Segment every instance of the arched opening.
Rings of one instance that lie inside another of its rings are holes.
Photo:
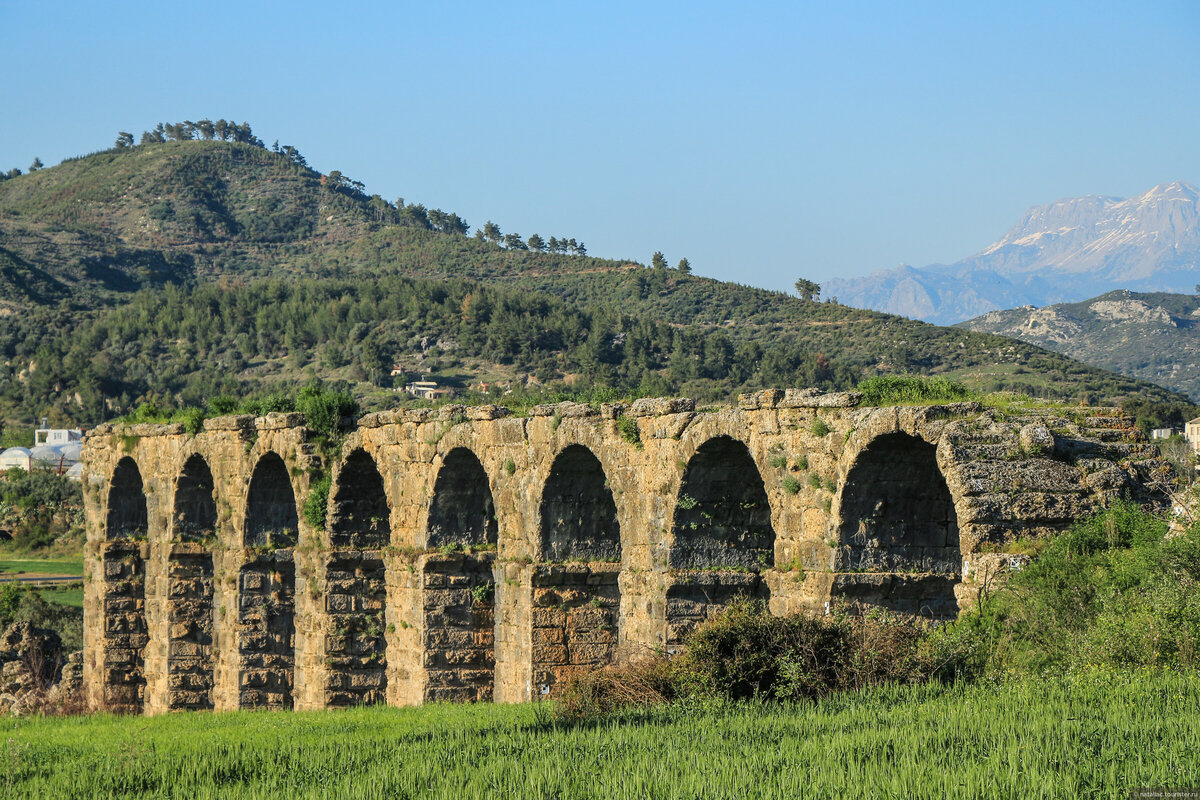
[[[299,526],[295,496],[286,465],[281,457],[273,452],[268,452],[259,461],[252,476],[249,488],[245,522],[245,545],[252,547],[290,547],[295,545]]]
[[[443,548],[446,552],[430,555],[425,559],[424,584],[431,590],[423,592],[423,647],[426,657],[425,701],[490,701],[494,695],[495,637],[493,566],[498,528],[488,477],[480,461],[469,449],[459,447],[448,452],[436,477],[428,518],[427,543],[430,548]]]
[[[217,511],[214,496],[214,480],[206,460],[199,454],[193,454],[187,461],[178,479],[174,498],[173,539],[182,542],[201,541],[215,533],[217,525]]]
[[[347,458],[340,472],[338,489],[335,495],[330,519],[331,543],[334,548],[375,549],[386,547],[390,542],[390,515],[382,478],[371,456],[359,448]]]
[[[601,463],[585,446],[571,445],[563,450],[555,460],[544,488],[541,506],[541,539],[543,559],[552,562],[575,561],[619,562],[621,558],[620,532],[615,503]]]
[[[958,523],[952,495],[939,468],[934,445],[902,432],[877,437],[860,453],[848,475],[841,495],[839,543],[834,569],[844,573],[872,573],[877,577],[869,581],[841,580],[839,593],[852,601],[940,619],[953,619],[959,611],[953,588],[960,578],[961,564]],[[877,576],[882,573],[889,577],[880,583]]]
[[[671,552],[671,567],[678,569],[715,569],[726,568],[756,571],[773,566],[775,534],[771,522],[771,512],[763,481],[754,460],[745,444],[728,436],[719,436],[703,444],[689,461],[677,500],[673,526],[674,542]]]
[[[704,443],[690,459],[683,478],[674,513],[670,565],[675,572],[667,592],[668,645],[677,646],[689,632],[739,596],[766,598],[769,589],[758,573],[773,566],[775,537],[765,485],[747,445],[728,436],[718,436]]]
[[[212,655],[214,628],[214,579],[213,556],[199,544],[216,533],[217,521],[213,476],[205,459],[198,452],[187,460],[177,481],[173,506],[172,539],[179,544],[172,547],[169,558],[167,599],[169,627],[167,657],[168,709],[206,710],[213,708],[214,665]]]
[[[488,477],[480,461],[470,449],[459,447],[447,454],[435,482],[428,520],[427,545],[433,549],[451,545],[493,545],[497,543],[498,527]]]
[[[541,506],[541,541],[543,560],[553,563],[536,567],[531,577],[533,614],[532,646],[533,688],[539,695],[553,695],[558,685],[581,670],[603,666],[614,659],[618,647],[621,598],[619,583],[621,552],[620,530],[615,501],[600,461],[585,446],[570,445],[556,457],[543,491]]]
[[[110,483],[106,524],[106,538],[110,541],[121,539],[145,539],[148,532],[148,522],[147,507],[140,471],[135,461],[129,457],[124,457],[117,464]]]
[[[148,531],[147,505],[140,471],[132,458],[124,457],[117,464],[110,483],[106,524],[106,542],[103,547],[101,577],[103,582],[102,629],[106,640],[103,654],[104,700],[107,708],[118,712],[140,714],[144,708],[146,684],[144,666],[146,648],[149,640],[145,612],[145,553],[141,541],[146,539]]]
[[[291,708],[293,704],[295,641],[294,609],[295,569],[290,548],[296,544],[299,526],[295,497],[286,466],[277,453],[269,452],[259,460],[252,476],[247,497],[244,537],[245,547],[262,548],[242,568],[239,575],[239,707],[244,708]]]

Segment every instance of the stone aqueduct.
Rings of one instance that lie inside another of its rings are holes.
[[[379,702],[399,705],[438,700],[520,701],[548,693],[573,673],[657,649],[674,649],[690,629],[740,593],[765,598],[774,613],[823,612],[838,598],[942,618],[953,618],[1008,561],[1001,546],[1016,537],[1057,531],[1115,494],[1132,492],[1154,501],[1142,476],[1161,467],[1130,422],[1111,409],[1027,412],[1016,418],[974,405],[867,408],[856,394],[789,390],[743,395],[737,407],[697,411],[688,399],[657,399],[596,408],[572,403],[536,407],[524,418],[494,406],[383,411],[359,418],[337,453],[324,455],[298,414],[210,418],[194,436],[178,425],[99,426],[84,446],[88,539],[85,596],[85,683],[91,704],[137,714],[189,709],[282,708],[313,709]],[[325,470],[333,476],[324,527],[309,526],[303,511],[313,481]]]

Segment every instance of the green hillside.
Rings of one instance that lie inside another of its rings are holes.
[[[965,329],[991,332],[1020,339],[1106,369],[1161,385],[1200,400],[1200,296],[1162,293],[1142,293],[1115,291],[1078,303],[1065,303],[1039,308],[1027,307],[993,312],[960,324]]]
[[[395,404],[394,383],[423,375],[462,389],[480,380],[520,390],[605,385],[627,391],[682,392],[707,400],[762,386],[812,385],[844,389],[871,375],[908,372],[947,375],[980,390],[1013,389],[1048,398],[1108,402],[1135,395],[1158,401],[1181,399],[1156,386],[1090,367],[1025,343],[698,277],[678,270],[587,256],[574,238],[550,238],[554,250],[483,224],[473,237],[466,222],[453,213],[381,198],[337,171],[319,174],[292,148],[269,149],[254,141],[183,140],[119,147],[0,182],[0,416],[22,425],[42,416],[91,425],[151,398],[166,404],[199,403],[217,394],[265,392],[315,380],[344,381],[371,406]]]

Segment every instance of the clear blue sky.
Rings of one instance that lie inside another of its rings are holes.
[[[898,265],[953,261],[986,247],[1032,204],[1091,193],[1128,196],[1173,179],[1200,183],[1200,4],[1190,0],[1160,2],[1012,3],[947,2],[678,4],[460,3],[97,3],[0,1],[0,169],[59,159],[109,146],[118,130],[141,131],[159,121],[221,117],[249,121],[262,139],[296,145],[322,172],[338,168],[376,192],[458,212],[475,227],[492,218],[506,232],[574,236],[597,255],[646,261],[657,248],[673,263],[685,255],[700,274],[785,290],[800,275],[819,280]]]

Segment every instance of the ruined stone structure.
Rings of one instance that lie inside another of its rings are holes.
[[[1002,546],[1020,536],[1049,535],[1118,493],[1152,499],[1146,476],[1162,467],[1129,420],[1110,408],[1005,413],[975,405],[863,408],[857,395],[790,390],[744,395],[736,408],[697,410],[688,399],[638,400],[629,405],[543,405],[524,418],[498,407],[449,407],[368,414],[357,421],[337,450],[323,453],[298,414],[212,418],[193,436],[178,425],[101,426],[88,436],[84,450],[88,534],[84,674],[91,703],[144,714],[186,709],[323,708],[378,702],[519,701],[546,694],[575,672],[678,645],[688,631],[737,595],[761,596],[775,613],[823,613],[840,598],[943,619],[954,618],[1008,562]],[[325,473],[332,479],[323,527],[309,525],[312,488]]]

